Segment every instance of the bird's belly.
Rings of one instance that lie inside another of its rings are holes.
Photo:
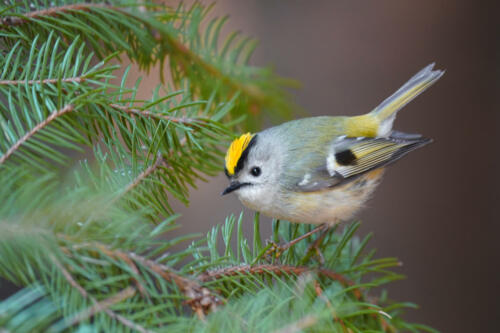
[[[303,223],[320,224],[324,223],[333,224],[352,218],[355,213],[361,209],[373,193],[383,174],[383,169],[377,169],[366,174],[353,181],[341,186],[316,192],[297,192],[287,193],[285,197],[278,199],[280,202],[266,210],[261,212],[267,215],[276,218],[288,220],[292,222]]]

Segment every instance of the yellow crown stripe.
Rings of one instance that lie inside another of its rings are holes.
[[[238,138],[233,141],[230,146],[225,157],[225,164],[227,172],[231,175],[233,175],[236,167],[240,158],[241,158],[242,154],[247,147],[251,140],[253,136],[250,132],[242,135]]]

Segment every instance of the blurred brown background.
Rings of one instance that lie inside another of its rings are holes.
[[[231,18],[226,31],[237,29],[258,39],[260,44],[252,60],[254,64],[273,66],[280,75],[295,78],[302,82],[303,88],[293,92],[297,103],[312,115],[354,115],[367,112],[391,94],[422,67],[432,62],[447,73],[434,86],[411,103],[399,115],[395,125],[398,130],[423,134],[436,140],[433,144],[411,154],[389,169],[374,198],[359,217],[363,221],[362,234],[374,232],[375,236],[370,245],[378,250],[378,256],[396,256],[405,264],[399,271],[409,277],[389,286],[389,295],[398,300],[407,300],[419,304],[421,308],[408,313],[406,318],[433,326],[443,332],[498,332],[500,269],[499,265],[500,237],[497,208],[499,204],[500,131],[500,18],[498,9],[486,2],[458,1],[227,1],[219,1],[215,9],[215,15],[229,14]],[[183,224],[182,232],[191,231],[204,232],[224,219],[229,212],[239,213],[243,208],[234,195],[219,197],[220,193],[227,183],[224,176],[220,176],[194,190],[190,207],[177,206],[183,217],[178,221]],[[246,211],[247,225],[250,232],[253,213]]]

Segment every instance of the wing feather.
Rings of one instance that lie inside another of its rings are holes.
[[[307,192],[318,191],[337,186],[356,179],[358,177],[372,170],[383,167],[394,162],[411,151],[431,142],[431,140],[417,135],[400,133],[398,131],[395,136],[383,138],[338,138],[331,143],[330,149],[322,163],[311,171],[299,176],[296,180],[293,190],[298,191]],[[354,158],[346,159],[338,159],[337,157],[350,155]]]

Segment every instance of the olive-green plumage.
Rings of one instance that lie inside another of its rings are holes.
[[[231,184],[223,194],[235,191],[241,201],[247,206],[272,217],[286,219],[296,222],[315,223],[333,223],[349,218],[362,207],[380,181],[384,167],[400,158],[409,152],[431,141],[418,135],[407,134],[391,130],[397,112],[405,105],[441,77],[443,71],[433,70],[433,64],[423,69],[392,95],[372,111],[364,115],[352,117],[333,117],[327,116],[298,119],[265,130],[254,135],[238,161],[238,170],[234,175],[228,174]]]

